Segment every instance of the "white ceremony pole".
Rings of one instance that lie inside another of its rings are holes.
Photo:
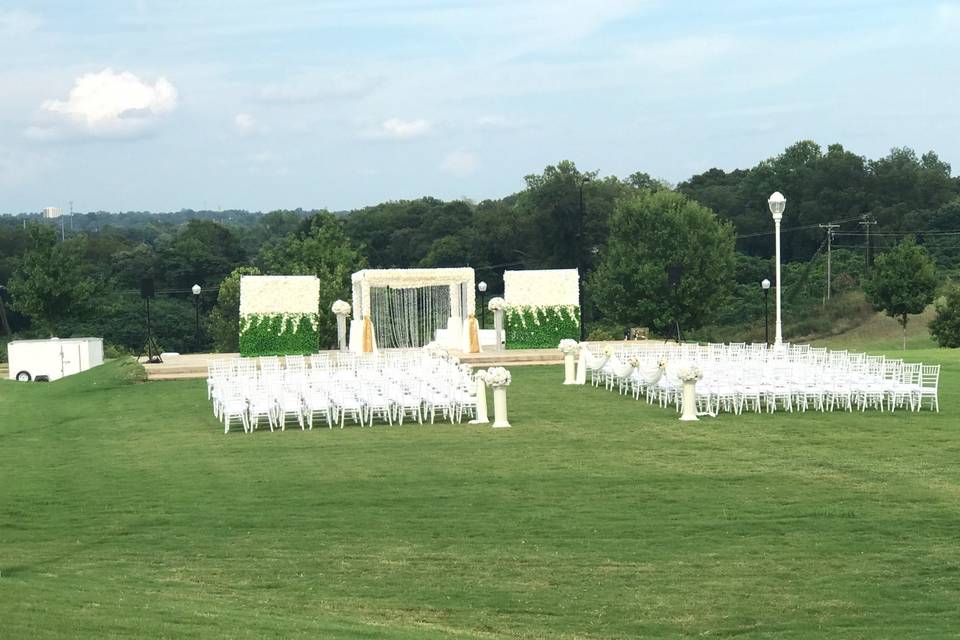
[[[477,396],[476,409],[476,419],[469,421],[469,424],[485,424],[489,423],[489,419],[487,409],[486,385],[483,377],[476,377],[476,392]]]
[[[504,341],[504,313],[502,309],[494,310],[494,325],[496,344],[496,350],[499,351],[503,349]]]
[[[338,341],[339,349],[342,351],[346,351],[348,346],[347,344],[346,325],[346,320],[347,316],[344,314],[336,314],[337,320]]]
[[[493,387],[495,418],[492,428],[507,428],[511,426],[508,421],[507,414],[507,387],[501,385]]]
[[[681,421],[697,421],[696,393],[695,389],[696,385],[696,380],[687,380],[683,382],[682,409],[682,414],[680,418]]]
[[[587,365],[586,360],[588,356],[586,347],[582,345],[581,346],[577,367],[575,384],[580,385],[586,385],[586,373]]]
[[[575,356],[573,352],[564,353],[564,385],[572,385],[577,384],[575,369]]]

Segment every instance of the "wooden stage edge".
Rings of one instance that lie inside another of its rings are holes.
[[[160,364],[148,364],[143,357],[139,360],[146,370],[148,380],[170,380],[203,378],[207,377],[208,363],[213,360],[239,357],[238,353],[202,353],[194,354],[170,355],[164,358],[164,362]],[[451,355],[458,357],[464,363],[477,367],[505,366],[558,365],[563,362],[561,353],[556,349],[527,349],[522,350],[488,351],[475,354],[466,354],[456,351],[451,351]],[[653,346],[657,341],[630,341],[630,344],[648,344]],[[621,342],[612,342],[609,344],[624,344]],[[336,353],[330,350],[320,353]]]

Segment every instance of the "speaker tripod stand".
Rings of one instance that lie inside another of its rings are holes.
[[[144,355],[148,356],[146,362],[152,364],[160,364],[163,362],[160,348],[155,338],[152,333],[152,327],[150,309],[150,297],[144,297],[145,306],[146,328],[146,338],[145,343],[137,358],[138,362]]]

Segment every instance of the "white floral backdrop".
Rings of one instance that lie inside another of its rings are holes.
[[[240,283],[240,317],[252,315],[276,315],[317,314],[319,310],[319,279],[314,276],[242,276]]]
[[[579,306],[579,275],[577,269],[558,269],[555,270],[504,271],[504,295],[507,305],[514,306],[547,307],[552,306]]]

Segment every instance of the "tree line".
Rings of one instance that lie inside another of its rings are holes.
[[[754,321],[762,312],[758,281],[771,275],[772,224],[765,200],[776,189],[788,196],[783,235],[786,305],[798,308],[821,299],[826,233],[820,225],[835,222],[831,274],[838,291],[860,288],[874,257],[909,235],[932,258],[942,280],[960,268],[960,181],[936,154],[894,148],[886,157],[870,160],[832,144],[826,149],[804,140],[751,168],[728,171],[712,169],[673,186],[640,172],[622,178],[579,169],[572,161],[562,161],[526,178],[523,190],[505,197],[477,202],[431,198],[386,202],[352,211],[194,212],[155,215],[147,212],[77,214],[63,226],[26,215],[0,217],[0,292],[10,333],[25,337],[99,335],[121,349],[137,352],[145,339],[139,285],[144,276],[153,278],[159,293],[152,308],[157,336],[163,349],[181,351],[235,348],[241,273],[314,274],[321,278],[322,347],[333,345],[335,335],[328,308],[335,298],[349,298],[351,273],[361,268],[473,266],[492,294],[501,291],[504,269],[581,268],[584,275],[584,310],[589,329],[607,338],[624,326],[645,326],[664,334],[678,324],[686,329]],[[198,339],[193,320],[197,303],[203,320]],[[195,283],[204,291],[196,300],[189,290]]]

